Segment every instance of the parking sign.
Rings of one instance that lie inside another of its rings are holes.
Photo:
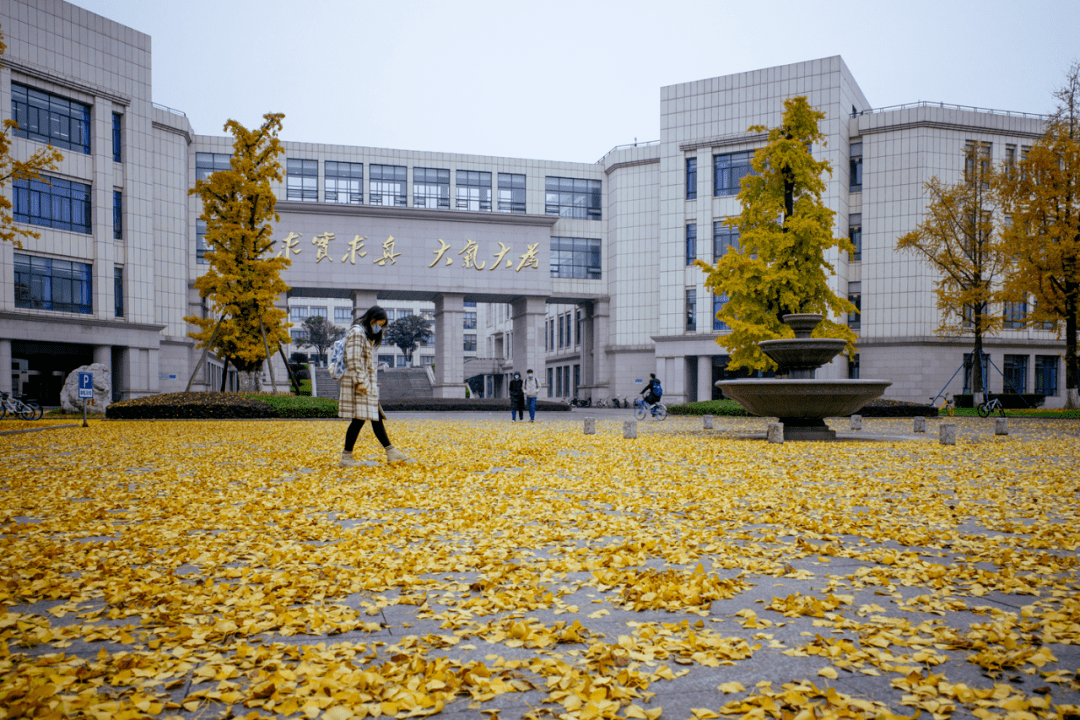
[[[80,399],[93,399],[93,373],[80,371],[78,374],[78,382],[79,386],[78,397]]]

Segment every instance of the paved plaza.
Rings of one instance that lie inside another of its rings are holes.
[[[1080,718],[1080,470],[1080,420],[1009,419],[1008,435],[994,435],[994,421],[956,417],[958,444],[940,445],[936,418],[925,433],[914,433],[912,419],[865,419],[857,432],[844,420],[829,421],[849,442],[768,444],[765,420],[717,418],[711,431],[696,417],[641,422],[636,440],[622,438],[627,410],[577,410],[513,424],[502,414],[392,414],[390,438],[414,460],[391,467],[366,427],[356,447],[357,469],[337,467],[345,421],[113,422],[0,436],[0,717],[351,717],[431,715],[454,718],[816,718],[835,717]],[[585,417],[596,417],[596,435],[582,434]],[[27,427],[3,420],[0,432]]]

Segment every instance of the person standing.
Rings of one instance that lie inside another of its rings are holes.
[[[339,417],[352,419],[347,430],[340,465],[344,467],[353,467],[357,464],[352,454],[355,443],[365,422],[370,421],[374,434],[385,450],[388,463],[400,462],[408,459],[406,455],[392,446],[385,428],[385,416],[381,408],[377,383],[377,350],[381,342],[383,329],[388,321],[387,313],[380,306],[374,306],[366,311],[350,328],[345,342],[345,374],[341,377],[339,399]]]
[[[535,417],[537,402],[537,398],[540,390],[540,386],[538,380],[535,376],[532,369],[528,369],[523,389],[530,417],[530,422],[535,422]]]
[[[511,410],[512,422],[519,418],[524,421],[525,398],[521,376],[519,372],[515,372],[509,386],[509,391],[511,403]]]

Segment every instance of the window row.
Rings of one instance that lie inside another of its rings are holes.
[[[713,195],[719,197],[737,195],[741,188],[741,182],[744,177],[754,174],[752,163],[755,151],[752,150],[713,155]],[[849,150],[849,192],[861,192],[863,172],[862,141],[851,143]],[[685,200],[697,200],[697,157],[685,158]]]
[[[85,263],[45,258],[14,253],[15,304],[17,308],[37,309],[86,314],[93,314],[92,284],[92,265]],[[117,306],[118,316],[122,316],[123,302],[121,293]],[[120,283],[122,289],[122,273]]]
[[[550,274],[551,278],[574,279],[601,279],[602,246],[599,239],[561,237],[553,236],[550,243]]]
[[[713,238],[712,259],[714,263],[726,254],[729,248],[739,250],[739,230],[727,224],[725,220],[719,220],[713,222]],[[698,258],[697,245],[697,223],[688,223],[685,227],[685,243],[686,265],[691,265]]]
[[[36,179],[16,179],[13,183],[14,217],[15,221],[57,229],[91,234],[91,187],[87,184],[46,176]]]
[[[562,313],[546,320],[545,341],[545,351],[550,352],[567,348],[579,347],[582,343],[583,321],[582,310],[576,310],[572,312]]]
[[[581,364],[575,364],[547,368],[547,397],[577,397],[581,381]]]
[[[1002,359],[1001,376],[1003,393],[1024,394],[1028,392],[1028,371],[1031,356],[1020,354],[1005,354]],[[1060,357],[1055,355],[1034,355],[1034,383],[1033,392],[1050,397],[1059,395],[1059,371]],[[964,353],[964,380],[963,393],[971,394],[973,386],[973,353]],[[990,387],[990,374],[994,366],[989,356],[984,353],[982,362],[983,388]]]
[[[698,312],[698,301],[696,288],[685,288],[685,295],[686,332],[697,332]],[[727,302],[729,297],[725,294],[712,294],[712,331],[722,331],[730,329],[725,323],[718,319],[717,315]]]

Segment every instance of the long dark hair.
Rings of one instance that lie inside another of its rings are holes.
[[[354,321],[353,326],[358,325],[362,327],[368,340],[376,347],[380,346],[382,341],[383,333],[373,333],[371,328],[374,323],[381,320],[388,321],[388,316],[385,310],[379,306],[373,306],[366,311],[361,317]]]

